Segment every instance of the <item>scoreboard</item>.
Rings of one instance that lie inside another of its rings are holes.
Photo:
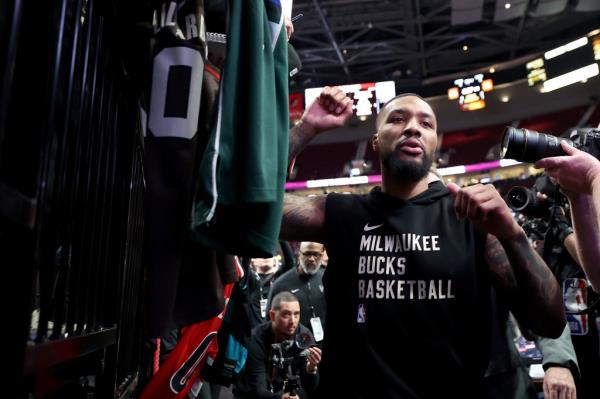
[[[469,77],[456,79],[454,82],[454,86],[448,89],[448,98],[451,100],[458,100],[461,110],[466,111],[472,111],[485,108],[485,92],[493,91],[493,83],[492,79],[485,79],[482,73]]]
[[[384,104],[396,95],[395,84],[393,81],[378,82],[344,85],[339,86],[353,101],[353,111],[355,115],[362,116],[377,115]],[[305,90],[305,103],[307,107],[319,96],[323,89],[323,87],[311,88]]]

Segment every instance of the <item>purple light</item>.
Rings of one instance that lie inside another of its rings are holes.
[[[285,184],[285,188],[286,190],[291,189],[299,189],[306,188],[307,186],[306,181],[303,181],[299,182],[286,182]]]
[[[502,166],[499,160],[495,160],[486,162],[468,165],[464,165],[465,173],[470,173],[492,169],[497,168]],[[302,189],[307,188],[307,181],[302,181],[300,182],[289,182],[285,183],[285,189],[288,190]],[[377,183],[381,183],[382,179],[381,175],[369,175],[368,178],[368,184]]]
[[[496,161],[492,161],[475,164],[465,166],[465,171],[468,173],[492,169],[499,167],[500,167],[500,161],[498,160],[494,160]]]
[[[381,183],[382,179],[381,175],[371,175],[369,176],[368,177],[368,182],[371,183]]]

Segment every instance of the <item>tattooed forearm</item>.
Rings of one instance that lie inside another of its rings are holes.
[[[554,276],[541,258],[531,246],[524,234],[515,239],[498,241],[496,237],[489,234],[486,249],[486,259],[493,277],[499,290],[510,303],[511,309],[520,322],[525,325],[535,334],[550,337],[556,337],[561,334],[565,324],[565,318],[560,287]]]
[[[323,242],[324,236],[325,212],[324,213],[325,203],[325,196],[307,197],[285,194],[284,199],[283,219],[281,229],[280,238],[287,240],[298,241],[308,241]]]
[[[289,141],[289,159],[292,160],[297,156],[316,135],[315,129],[302,121],[290,130]]]

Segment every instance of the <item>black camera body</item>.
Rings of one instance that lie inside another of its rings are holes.
[[[295,396],[300,386],[300,369],[306,366],[306,360],[309,354],[308,348],[312,345],[306,343],[305,340],[297,338],[290,340],[285,340],[279,343],[275,343],[271,345],[271,363],[276,372],[275,375],[279,376],[283,385],[284,392]]]
[[[531,218],[524,216],[518,220],[519,225],[522,227],[526,235],[530,238],[536,240],[543,241],[549,228],[549,222],[545,219]]]
[[[506,127],[503,134],[501,156],[504,158],[514,159],[518,161],[532,163],[544,158],[549,157],[566,155],[562,149],[559,141],[565,140],[571,145],[578,149],[586,152],[600,159],[600,129],[594,128],[579,128],[572,131],[570,139],[560,138],[550,134],[542,133],[526,129],[522,129],[513,127]]]
[[[296,362],[306,358],[308,356],[308,352],[306,350],[310,346],[306,346],[298,341],[299,340],[293,339],[295,340],[285,340],[279,343],[275,343],[271,345],[271,356],[273,364],[284,364]]]

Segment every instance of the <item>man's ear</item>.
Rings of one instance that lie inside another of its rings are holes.
[[[275,321],[275,311],[271,309],[270,309],[268,313],[269,317],[269,318],[271,321]]]
[[[378,150],[379,144],[378,135],[379,134],[375,133],[372,138],[372,148],[375,152],[379,152],[379,148]]]

